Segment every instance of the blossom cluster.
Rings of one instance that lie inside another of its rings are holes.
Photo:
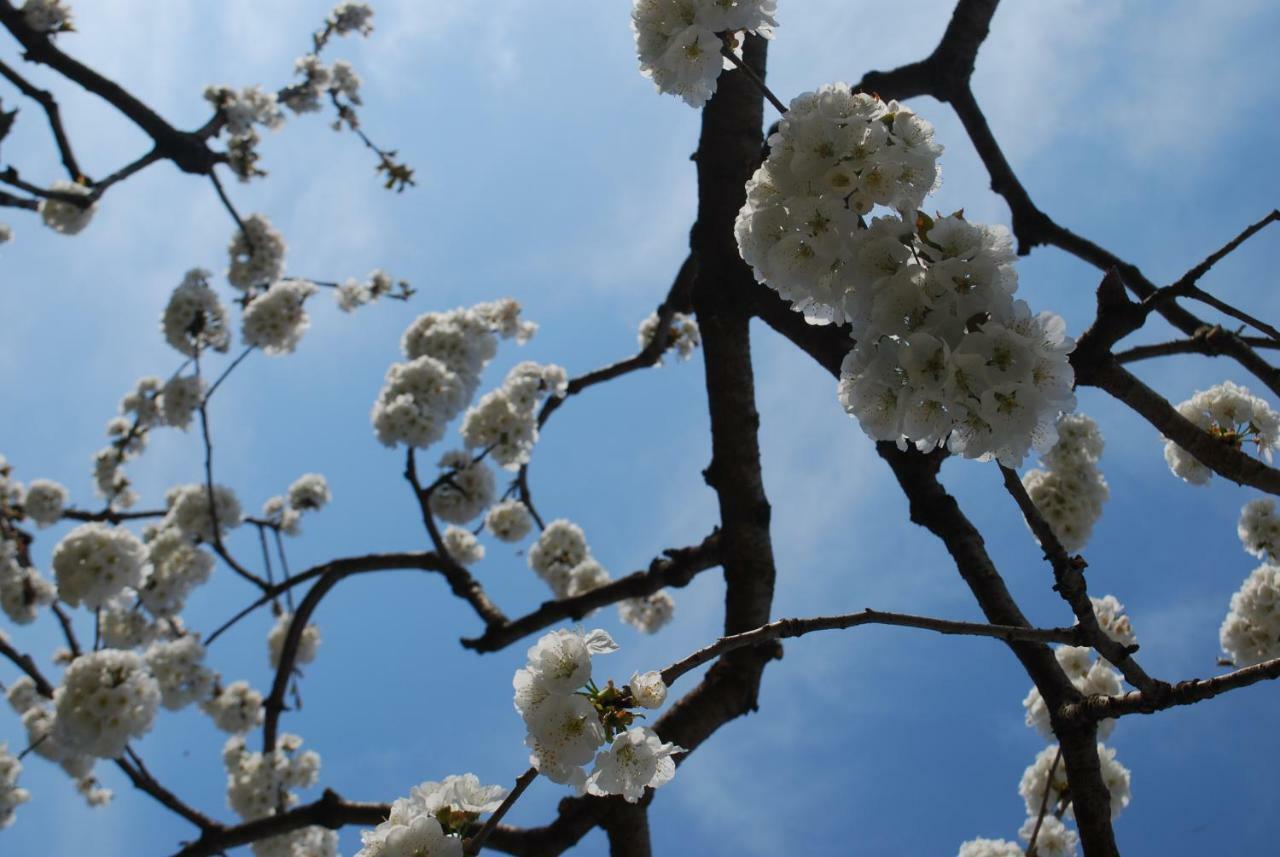
[[[1045,450],[1054,442],[1057,414],[1074,408],[1073,373],[1066,357],[1074,347],[1061,318],[1050,313],[1033,314],[1025,302],[1013,300],[1017,282],[1011,237],[1006,228],[968,223],[960,213],[934,219],[916,210],[938,181],[938,147],[930,125],[902,106],[835,84],[796,97],[770,141],[770,155],[747,184],[747,198],[735,225],[740,252],[761,281],[777,291],[811,322],[847,324],[855,344],[843,362],[838,392],[841,403],[871,438],[926,450],[944,445],[965,456],[1017,466],[1030,449]],[[862,222],[877,204],[897,210],[896,214]]]
[[[1270,498],[1259,498],[1246,503],[1242,509],[1237,528],[1237,533],[1246,552],[1254,556],[1272,563],[1280,562],[1280,518],[1277,514],[1275,500]]]
[[[1247,442],[1253,445],[1270,462],[1275,449],[1280,448],[1280,413],[1271,408],[1268,403],[1242,386],[1228,381],[1198,393],[1177,406],[1177,413],[1230,448],[1241,449]],[[1205,485],[1210,479],[1213,471],[1171,440],[1166,439],[1164,453],[1166,461],[1174,474],[1190,484]]]
[[[61,0],[25,0],[20,10],[26,25],[37,32],[51,35],[61,32],[74,30],[71,9]]]
[[[363,282],[352,278],[339,285],[335,292],[339,309],[345,312],[350,312],[361,306],[375,301],[384,296],[393,294],[398,297],[407,297],[413,293],[407,282],[402,280],[397,283],[392,277],[380,269],[374,269]]]
[[[285,535],[299,535],[301,517],[304,512],[318,511],[331,501],[332,495],[325,477],[317,473],[309,473],[300,477],[291,484],[286,494],[271,497],[264,503],[262,512],[263,520]]]
[[[53,603],[57,596],[57,589],[35,569],[26,566],[21,562],[17,542],[0,536],[0,609],[16,624],[28,624],[36,618],[38,609]]]
[[[1231,597],[1229,611],[1220,629],[1220,641],[1222,648],[1231,658],[1236,667],[1243,668],[1280,656],[1280,566],[1267,563],[1255,569]]]
[[[74,607],[83,603],[88,609],[96,610],[127,587],[135,588],[141,584],[143,566],[146,560],[146,548],[129,530],[94,522],[80,525],[63,537],[53,551],[52,562],[60,599]]]
[[[293,806],[299,800],[292,790],[312,786],[317,781],[320,767],[320,756],[314,751],[300,752],[302,741],[299,737],[287,733],[280,736],[276,748],[268,753],[247,751],[243,737],[236,735],[228,740],[223,751],[223,761],[228,772],[227,803],[246,822],[275,815],[279,809]],[[311,827],[254,842],[252,848],[256,857],[295,857],[304,846],[310,854],[336,854],[337,833],[322,828]]]
[[[1109,496],[1109,488],[1097,465],[1103,446],[1103,439],[1096,423],[1088,417],[1080,414],[1066,414],[1059,419],[1057,426],[1058,440],[1050,450],[1040,457],[1045,469],[1033,469],[1024,474],[1022,480],[1024,487],[1065,550],[1073,553],[1082,549],[1087,542]]]
[[[60,234],[74,236],[83,230],[92,219],[98,208],[97,202],[81,204],[67,200],[54,198],[42,198],[38,204],[38,211],[45,226]],[[89,188],[79,183],[61,180],[51,183],[49,191],[74,197],[89,197],[92,192]]]
[[[467,448],[490,448],[492,457],[505,469],[514,470],[527,463],[538,438],[537,405],[548,396],[561,397],[567,395],[567,375],[562,367],[552,364],[542,365],[527,361],[518,364],[510,370],[501,386],[485,394],[465,414],[460,431]]]
[[[476,393],[483,369],[496,354],[499,337],[527,341],[537,327],[520,319],[520,305],[514,300],[503,300],[449,311],[426,313],[413,322],[402,337],[401,348],[408,362],[392,364],[387,373],[385,383],[370,415],[379,440],[390,447],[402,442],[414,447],[425,448],[442,438],[447,424],[461,413]],[[500,410],[515,412],[516,397],[522,406],[529,395],[528,384],[505,393],[479,416],[473,418],[474,408],[469,414],[462,433],[469,446],[484,445],[490,433],[519,429],[513,416],[503,421]],[[522,446],[530,433],[536,436],[536,429],[520,431],[492,454],[504,463],[507,445]],[[540,372],[529,410],[533,409],[542,381]],[[472,435],[466,434],[466,423],[472,424]]]
[[[60,741],[80,752],[99,758],[116,758],[123,754],[127,742],[146,733],[152,725],[161,696],[160,687],[142,659],[131,651],[105,649],[76,657],[65,672],[62,686],[55,693],[56,717],[55,731]]]
[[[183,355],[193,357],[207,350],[226,352],[230,344],[230,333],[226,311],[210,284],[211,272],[197,268],[188,271],[179,285],[172,294],[162,316],[162,328],[166,341]]]
[[[676,311],[671,316],[667,326],[666,347],[675,349],[681,360],[688,360],[701,343],[700,331],[694,316]],[[658,331],[660,320],[658,312],[654,312],[644,319],[638,328],[637,341],[641,349],[648,348]]]
[[[433,514],[450,524],[464,524],[474,519],[486,509],[495,497],[495,480],[492,470],[482,460],[478,460],[464,451],[457,450],[446,453],[439,461],[439,467],[445,471],[445,481],[435,487],[430,496],[429,505]]]
[[[279,667],[286,639],[295,615],[287,612],[281,614],[269,634],[267,640],[270,665],[274,669]],[[303,664],[313,662],[321,641],[321,636],[317,625],[309,623],[301,630],[294,658],[294,664]]]
[[[13,710],[19,714],[27,734],[27,743],[36,754],[61,767],[76,783],[78,790],[92,806],[102,806],[111,800],[111,791],[101,788],[93,776],[94,757],[67,743],[56,727],[56,716],[52,701],[41,696],[32,680],[24,675],[9,686],[7,698]]]
[[[632,25],[642,75],[652,80],[659,92],[676,94],[692,107],[701,108],[714,93],[722,67],[733,67],[720,53],[726,36],[730,45],[736,44],[736,34],[745,31],[771,38],[775,25],[776,0],[737,0],[731,3],[720,0],[635,0],[632,12]]]
[[[561,629],[544,634],[528,652],[527,665],[514,674],[515,704],[527,727],[526,745],[531,749],[530,763],[552,781],[572,785],[581,793],[597,795],[622,795],[629,803],[639,801],[646,787],[657,788],[671,780],[676,770],[672,756],[685,750],[661,740],[651,728],[632,726],[635,716],[628,709],[647,704],[657,706],[665,700],[665,686],[656,672],[633,677],[638,694],[629,687],[616,688],[611,681],[601,690],[592,679],[592,656],[617,651],[617,645],[605,631],[598,629],[588,632]],[[583,768],[594,760],[594,769],[589,775]]]
[[[399,798],[392,803],[387,819],[371,830],[362,831],[362,848],[355,857],[400,857],[407,854],[416,857],[462,857],[464,834],[481,816],[495,812],[507,796],[507,791],[499,786],[482,786],[475,774],[451,775],[441,782],[425,782],[413,788],[407,798]]]
[[[484,523],[485,527],[493,536],[501,541],[513,543],[523,540],[532,529],[533,519],[524,503],[515,499],[502,501],[491,506],[486,514]]]
[[[171,487],[166,493],[167,513],[162,522],[162,528],[173,528],[192,538],[215,543],[227,530],[237,527],[241,522],[241,506],[234,492],[227,486],[193,483]]]
[[[17,758],[9,754],[5,743],[0,743],[0,830],[12,824],[16,807],[28,801],[30,797],[29,792],[16,784],[22,771],[22,764]]]

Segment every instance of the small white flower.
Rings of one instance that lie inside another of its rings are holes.
[[[627,802],[635,803],[642,797],[646,787],[657,788],[672,780],[675,773],[675,764],[672,756],[686,751],[671,743],[664,743],[652,729],[642,727],[630,729],[616,736],[608,749],[596,755],[595,770],[587,781],[587,792],[594,795],[622,795]]]
[[[664,683],[660,672],[651,671],[643,674],[634,673],[629,684],[632,697],[637,704],[647,709],[658,709],[664,704],[667,694],[667,687]]]

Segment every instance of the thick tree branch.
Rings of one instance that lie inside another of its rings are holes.
[[[1192,704],[1215,697],[1223,693],[1253,685],[1261,682],[1280,678],[1280,657],[1209,679],[1191,679],[1174,683],[1166,693],[1152,696],[1138,690],[1116,696],[1095,695],[1064,707],[1062,717],[1068,720],[1089,719],[1094,721],[1134,714],[1149,714],[1172,707]]]

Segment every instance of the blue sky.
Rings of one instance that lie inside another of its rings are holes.
[[[400,196],[380,190],[366,150],[316,117],[292,120],[262,146],[268,180],[230,189],[242,212],[264,211],[289,240],[289,273],[339,281],[380,266],[420,289],[410,305],[386,302],[343,317],[323,294],[296,356],[252,356],[216,398],[211,416],[219,475],[251,510],[309,470],[326,474],[336,499],[290,546],[293,567],[372,550],[423,549],[420,521],[400,474],[402,457],[375,442],[367,415],[404,328],[420,313],[512,295],[543,328],[528,347],[504,346],[488,377],[492,384],[518,359],[561,363],[574,375],[634,352],[636,325],[660,300],[682,258],[694,209],[697,114],[638,76],[624,2],[382,1],[371,40],[335,44],[365,78],[364,128],[416,167],[419,186]],[[1042,744],[1021,722],[1027,678],[998,643],[867,628],[795,641],[765,675],[759,713],[729,724],[692,756],[651,807],[657,854],[950,854],[972,836],[1012,837],[1024,817],[1016,782]],[[1167,283],[1277,203],[1277,7],[1262,0],[1096,3],[1055,0],[1001,7],[979,59],[974,88],[1011,162],[1041,208]],[[223,268],[232,225],[208,186],[163,164],[111,191],[86,232],[67,240],[17,212],[0,211],[17,239],[0,249],[0,446],[21,479],[54,478],[91,505],[90,459],[121,396],[142,374],[167,375],[178,363],[157,330],[164,301],[189,267]],[[466,770],[505,784],[525,767],[522,724],[510,704],[510,681],[526,646],[477,657],[455,643],[479,626],[436,577],[395,571],[346,582],[316,616],[325,640],[302,685],[304,708],[282,722],[323,755],[322,783],[353,799],[390,800],[419,782]],[[766,485],[773,503],[779,617],[874,608],[974,619],[978,612],[940,544],[907,522],[905,501],[869,442],[839,408],[830,377],[762,326],[753,328]],[[1113,495],[1086,553],[1091,589],[1127,604],[1148,670],[1170,680],[1216,672],[1217,632],[1231,594],[1254,566],[1234,536],[1239,507],[1255,493],[1222,482],[1192,489],[1169,474],[1155,430],[1092,389],[1079,396],[1108,439],[1102,466]],[[700,357],[600,387],[566,405],[546,428],[530,474],[540,510],[582,524],[595,554],[616,576],[643,567],[663,548],[698,542],[715,524],[715,498],[699,477],[710,455]],[[1188,709],[1122,722],[1110,742],[1133,773],[1133,802],[1116,824],[1125,854],[1265,853],[1273,847],[1276,688],[1263,685]],[[282,85],[328,4],[306,0],[207,3],[116,0],[77,7],[78,32],[62,46],[124,84],[180,126],[203,122],[205,83]],[[770,86],[784,98],[926,55],[945,28],[950,1],[783,0],[770,57]],[[31,758],[22,780],[35,796],[0,838],[5,853],[167,854],[192,831],[101,765],[118,798],[108,810],[88,811],[59,770]],[[953,460],[943,471],[1029,615],[1044,625],[1070,621],[993,465]],[[219,736],[197,712],[165,715],[138,748],[156,774],[199,808],[227,820]],[[594,617],[623,647],[599,666],[618,678],[666,664],[716,637],[724,584],[710,571],[677,593],[676,621],[653,638],[619,625],[611,609]],[[947,107],[922,98],[915,106],[945,144],[943,186],[929,206],[1003,223],[1008,214]],[[140,135],[101,104],[33,70],[32,77],[58,92],[83,166],[97,177],[146,150]],[[1077,335],[1090,318],[1098,271],[1042,248],[1020,263],[1022,297],[1062,314]],[[1271,320],[1280,316],[1274,273],[1280,230],[1260,235],[1203,281],[1209,291]],[[159,431],[131,474],[153,506],[167,486],[200,478],[198,438]],[[493,542],[477,574],[508,614],[525,613],[547,596],[520,556]],[[1175,402],[1224,379],[1250,382],[1228,362],[1186,358],[1138,365],[1139,374]],[[209,657],[224,676],[269,685],[263,612],[218,641]],[[60,178],[38,109],[18,100],[24,112],[3,154],[33,180]],[[253,594],[223,568],[188,608],[188,626],[208,632]],[[509,816],[517,824],[545,823],[565,791],[539,781]],[[18,645],[48,657],[56,629],[46,622],[12,633]],[[20,723],[0,711],[0,738],[21,747]],[[247,561],[257,556],[248,532],[231,543]],[[597,831],[575,853],[606,852]],[[37,544],[42,568],[61,528]],[[0,42],[0,59],[18,62],[15,46]],[[356,851],[357,831],[345,830],[345,854]]]

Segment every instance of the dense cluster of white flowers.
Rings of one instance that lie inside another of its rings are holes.
[[[273,669],[279,667],[286,639],[293,621],[293,613],[281,613],[267,637],[269,660]],[[294,664],[303,664],[313,662],[321,641],[320,628],[309,622],[301,632],[294,658]]]
[[[1022,476],[1023,485],[1065,550],[1073,553],[1082,549],[1087,542],[1109,496],[1109,488],[1098,467],[1098,461],[1103,445],[1103,439],[1096,423],[1088,417],[1077,414],[1066,414],[1057,422],[1058,440],[1052,448],[1040,457],[1045,469],[1032,469]]]
[[[28,790],[18,787],[18,779],[22,771],[22,764],[17,758],[9,754],[5,743],[0,742],[0,830],[12,824],[16,807],[28,801],[30,797]]]
[[[471,565],[480,561],[485,556],[485,549],[479,542],[475,534],[464,528],[450,525],[442,535],[442,542],[445,550],[454,561],[462,565]]]
[[[240,734],[248,731],[261,722],[263,715],[263,696],[242,679],[217,690],[212,697],[201,703],[201,709],[210,716],[216,727],[231,734]]]
[[[209,283],[211,272],[197,268],[188,271],[171,296],[162,316],[162,328],[166,341],[183,355],[192,356],[209,349],[225,353],[231,343],[226,310]]]
[[[220,534],[241,524],[241,506],[232,489],[222,485],[212,486],[213,504],[213,515],[210,511],[210,491],[207,485],[194,483],[171,487],[166,493],[167,514],[162,523],[162,527],[172,527],[192,538],[196,538],[208,542],[215,542],[214,526]]]
[[[619,615],[622,620],[636,629],[649,634],[655,633],[673,619],[675,607],[674,598],[664,589],[648,596],[628,599],[619,602],[618,609]]]
[[[311,322],[305,310],[305,301],[318,290],[314,284],[301,280],[283,280],[273,283],[267,290],[251,300],[245,308],[243,314],[242,337],[246,345],[261,348],[266,354],[275,356],[292,353]]]
[[[666,347],[675,349],[681,360],[688,360],[701,343],[700,332],[694,317],[684,313],[676,312],[671,315],[667,330]],[[637,340],[641,349],[647,348],[657,332],[660,319],[658,313],[654,312],[643,320],[638,329]]]
[[[184,376],[175,375],[163,386],[159,399],[161,410],[165,424],[185,431],[190,426],[194,413],[202,404],[205,393],[205,388],[202,378],[197,375]]]
[[[1024,772],[1019,785],[1019,793],[1024,801],[1028,815],[1033,817],[1037,815],[1048,790],[1047,807],[1054,812],[1065,805],[1063,815],[1073,819],[1074,814],[1070,804],[1069,787],[1065,765],[1060,758],[1060,752],[1057,744],[1051,744],[1040,752],[1033,763]],[[1115,750],[1098,743],[1097,748],[1102,778],[1110,793],[1112,819],[1118,816],[1131,800],[1130,782],[1131,778],[1130,772],[1115,759]]]
[[[1017,466],[1030,449],[1044,450],[1055,441],[1054,420],[1074,407],[1073,374],[1066,357],[1074,346],[1061,318],[1049,313],[1033,315],[1026,304],[1013,298],[1017,282],[1011,237],[1005,228],[968,223],[960,213],[934,219],[916,211],[939,178],[932,126],[902,106],[834,84],[795,98],[770,141],[770,156],[747,184],[747,198],[735,226],[740,251],[759,279],[777,291],[813,323],[848,323],[855,344],[842,365],[838,397],[870,437],[926,450],[944,445],[965,456]],[[895,215],[876,218],[864,229],[861,218],[878,205],[896,209]]]
[[[557,598],[572,597],[602,586],[610,580],[608,573],[592,557],[582,529],[565,518],[549,523],[526,555],[530,567],[548,586]]]
[[[369,4],[361,2],[342,2],[337,5],[331,13],[326,22],[328,27],[335,33],[339,35],[347,35],[351,33],[357,33],[363,36],[367,36],[372,32],[373,28],[371,21],[375,13]]]
[[[592,679],[592,655],[611,653],[619,648],[607,633],[599,629],[588,632],[561,629],[544,634],[528,652],[527,666],[517,671],[513,680],[515,709],[523,716],[528,732],[526,743],[531,749],[530,763],[553,782],[571,784],[581,793],[622,795],[628,802],[638,802],[646,787],[658,788],[674,777],[675,765],[671,757],[684,749],[662,741],[650,728],[629,728],[635,717],[626,709],[638,704],[625,689],[618,689],[610,681],[602,691]],[[640,692],[648,703],[665,696],[665,687],[658,689],[661,679],[647,673]],[[583,768],[594,759],[595,766],[590,776]]]
[[[486,514],[484,526],[494,537],[504,542],[513,543],[523,540],[532,529],[533,519],[524,503],[514,499],[500,502],[493,505]]]
[[[264,287],[279,279],[283,273],[286,245],[283,237],[263,214],[254,214],[244,218],[244,230],[237,229],[228,247],[230,265],[227,276],[232,286],[243,291]]]
[[[70,665],[56,694],[56,731],[60,740],[77,751],[99,758],[115,758],[121,755],[130,739],[140,737],[151,728],[161,696],[159,686],[138,654],[128,651],[106,649],[78,656]]]
[[[659,92],[676,94],[692,107],[701,108],[715,92],[719,75],[723,67],[733,67],[727,59],[722,59],[721,49],[726,42],[736,50],[737,34],[744,31],[771,38],[775,25],[776,0],[634,0],[632,14],[632,26],[642,75],[652,80]]]
[[[528,462],[538,438],[537,405],[548,396],[563,397],[567,392],[567,375],[562,367],[552,364],[542,365],[527,361],[518,364],[509,371],[501,387],[487,393],[472,407],[467,410],[460,429],[464,441],[469,448],[488,448],[495,460],[506,469],[515,470]]]
[[[957,857],[1023,857],[1024,852],[1021,846],[1014,842],[1006,840],[995,840],[983,838],[978,838],[962,843]]]
[[[402,349],[409,362],[392,364],[371,416],[378,438],[389,447],[401,442],[416,447],[427,447],[441,438],[448,423],[461,412],[476,393],[484,367],[495,356],[499,337],[525,342],[537,327],[520,319],[520,305],[509,299],[449,311],[423,314],[410,325],[402,339]],[[556,375],[553,367],[540,367],[536,383],[516,371],[535,364],[519,364],[502,388],[482,400],[484,415],[476,418],[477,407],[469,410],[461,431],[469,447],[497,444],[492,454],[503,464],[532,445],[537,428],[524,426],[526,402],[530,414],[544,386],[564,383],[562,370]]]
[[[36,569],[25,567],[20,561],[17,543],[0,535],[0,609],[16,624],[28,624],[36,618],[38,609],[53,603],[57,596],[57,591],[53,584],[42,577]]]
[[[217,677],[213,671],[203,665],[205,650],[196,637],[189,634],[170,641],[158,641],[148,648],[144,656],[147,666],[159,687],[162,705],[171,710],[179,710],[194,702],[208,700]]]
[[[209,579],[214,566],[214,558],[194,543],[191,537],[176,527],[167,526],[147,532],[147,557],[149,565],[138,591],[138,596],[146,608],[156,617],[172,617],[180,613],[190,593]]]
[[[1117,695],[1122,692],[1121,676],[1105,659],[1092,657],[1092,650],[1086,647],[1062,646],[1055,650],[1056,658],[1076,688],[1084,695]],[[1053,734],[1049,710],[1038,689],[1033,687],[1023,701],[1026,724],[1047,739],[1053,739]],[[1098,737],[1106,738],[1114,727],[1115,719],[1108,719],[1098,722]]]
[[[25,0],[21,8],[22,15],[27,26],[40,33],[51,34],[73,30],[71,9],[61,0]]]
[[[322,474],[314,473],[309,473],[301,476],[290,485],[288,493],[289,505],[297,511],[320,510],[331,501],[332,497],[327,481]]]
[[[1280,516],[1277,516],[1275,500],[1270,498],[1259,498],[1246,503],[1242,509],[1238,524],[1237,532],[1244,548],[1249,554],[1272,563],[1280,561]]]
[[[1275,448],[1280,448],[1280,413],[1272,409],[1268,403],[1242,386],[1228,381],[1201,392],[1176,406],[1179,414],[1221,442],[1235,449],[1241,449],[1245,443],[1251,443],[1271,462]],[[1166,461],[1174,474],[1190,484],[1205,485],[1213,475],[1211,470],[1174,442],[1166,439],[1164,452]]]
[[[237,735],[227,740],[223,753],[223,760],[228,773],[227,799],[229,807],[247,822],[274,815],[280,807],[287,808],[297,803],[299,798],[290,790],[314,785],[319,775],[320,757],[315,751],[299,752],[303,740],[294,735],[282,734],[275,749],[269,753],[249,752],[242,737]],[[336,846],[336,837],[326,837],[313,828],[253,843],[255,857],[296,857],[298,845],[318,845],[331,853]]]
[[[127,530],[98,523],[85,523],[68,532],[53,550],[52,561],[60,599],[73,606],[84,604],[89,610],[97,609],[126,587],[137,587],[141,581],[142,568],[146,558],[146,550],[140,541]]]
[[[362,848],[355,857],[460,857],[463,853],[463,837],[470,826],[482,815],[496,811],[508,793],[502,786],[482,786],[475,774],[451,775],[442,782],[427,782],[413,788],[408,798],[399,798],[393,802],[387,819],[372,830],[361,831]]]
[[[1222,648],[1231,658],[1236,667],[1246,667],[1280,656],[1280,567],[1265,563],[1255,569],[1231,598],[1229,611],[1220,629],[1220,641]]]
[[[151,620],[146,611],[138,609],[139,597],[134,589],[126,588],[106,602],[98,611],[97,620],[102,643],[106,648],[129,649],[145,646],[159,636],[161,632],[159,625]]]
[[[45,479],[34,479],[27,487],[22,502],[24,514],[41,528],[50,526],[61,519],[68,497],[68,490],[59,483]]]
[[[474,519],[485,510],[493,500],[495,491],[495,479],[492,471],[482,460],[475,460],[467,452],[459,450],[446,453],[440,460],[439,467],[446,471],[446,480],[432,491],[429,502],[432,513],[443,520],[455,524],[464,524]]]
[[[38,205],[38,211],[44,224],[57,233],[70,236],[78,234],[89,224],[98,208],[97,202],[84,206],[66,200],[51,198],[42,198]],[[87,197],[92,193],[90,189],[78,183],[59,180],[50,185],[50,191],[72,196]]]

